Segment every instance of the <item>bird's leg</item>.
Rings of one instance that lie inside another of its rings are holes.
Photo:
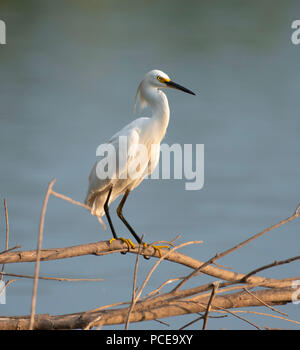
[[[122,211],[123,207],[130,192],[130,190],[126,190],[126,191],[117,209],[117,215],[129,230],[139,244],[143,243],[140,237],[139,237],[131,226],[124,217]]]
[[[129,230],[139,244],[143,243],[145,249],[146,248],[147,244],[142,242],[142,241],[140,237],[139,237],[131,226],[124,217],[122,211],[123,207],[130,192],[130,190],[126,190],[125,194],[124,194],[118,207],[117,208],[117,215]],[[149,259],[149,257],[145,256],[144,257],[145,259]]]
[[[118,239],[118,238],[115,231],[114,227],[112,223],[112,221],[110,217],[109,210],[109,204],[108,206],[109,201],[112,191],[113,187],[111,186],[108,193],[107,198],[104,205],[104,210],[107,217],[112,234],[114,239]]]
[[[117,214],[119,217],[129,230],[139,244],[143,244],[144,248],[148,247],[147,246],[147,245],[144,241],[143,243],[140,237],[139,237],[131,226],[124,217],[122,211],[124,205],[130,192],[130,190],[126,190],[126,191],[117,209]],[[162,256],[161,249],[162,248],[169,248],[169,246],[160,246],[152,245],[153,248],[158,251],[160,257]],[[149,257],[145,256],[143,256],[147,259],[149,259]]]
[[[109,200],[112,192],[113,186],[111,186],[106,200],[104,206],[104,210],[108,220],[111,230],[113,237],[110,241],[110,243],[114,240],[120,239],[121,240],[127,244],[128,248],[135,248],[134,244],[132,243],[130,239],[125,239],[122,237],[118,238],[113,225],[112,222],[109,212]],[[122,254],[126,254],[125,252],[121,252]]]

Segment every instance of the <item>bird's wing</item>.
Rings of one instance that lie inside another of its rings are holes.
[[[128,177],[128,169],[132,163],[136,158],[139,148],[141,129],[148,118],[139,118],[126,126],[112,137],[107,144],[114,147],[115,153],[108,152],[105,156],[99,156],[91,171],[89,178],[89,186],[86,198],[86,202],[91,206],[91,201],[97,193],[104,191],[111,185],[114,186],[119,179],[130,181]],[[101,164],[111,164],[112,166],[110,170],[109,177],[105,177],[107,173],[107,168],[101,166]]]
[[[136,126],[132,127],[127,127],[123,130],[115,135],[109,142],[115,147],[116,153],[116,177],[121,178],[127,177],[128,168],[133,160],[135,159],[138,150],[140,138],[140,129]]]

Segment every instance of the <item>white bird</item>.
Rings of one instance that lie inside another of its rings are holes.
[[[134,110],[136,109],[137,100],[139,99],[141,108],[150,105],[152,112],[152,116],[147,118],[138,118],[127,125],[110,139],[108,144],[113,145],[117,156],[107,160],[117,163],[113,173],[106,177],[101,175],[98,165],[102,158],[96,162],[91,171],[89,178],[89,184],[85,202],[91,209],[91,213],[99,218],[106,214],[113,237],[111,241],[114,239],[120,239],[127,243],[128,247],[135,247],[130,239],[118,238],[109,213],[109,205],[117,198],[121,195],[124,195],[117,209],[117,215],[126,226],[139,244],[143,243],[132,227],[123,216],[122,210],[126,200],[130,192],[139,185],[146,176],[153,172],[158,163],[160,155],[159,145],[164,137],[168,126],[170,113],[168,101],[166,95],[160,90],[163,88],[172,88],[180,90],[190,94],[195,95],[193,92],[172,81],[167,74],[159,70],[152,70],[145,75],[138,88],[136,96]],[[138,161],[138,176],[128,176],[129,171],[137,167],[137,159]],[[121,137],[126,137],[127,143],[127,147],[120,143]],[[140,146],[146,147],[147,152],[141,155]],[[159,147],[152,148],[157,151],[151,152],[151,144]],[[125,161],[119,162],[120,158]]]

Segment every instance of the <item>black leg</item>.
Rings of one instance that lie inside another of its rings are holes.
[[[115,239],[119,239],[118,238],[115,231],[114,227],[112,223],[112,221],[110,217],[109,211],[109,207],[108,205],[109,201],[112,191],[113,187],[111,186],[110,190],[109,190],[107,198],[104,205],[104,210],[107,217],[112,234]]]
[[[124,217],[122,211],[123,207],[130,192],[131,191],[127,190],[126,191],[117,209],[117,214],[118,216],[122,221],[134,237],[139,244],[143,243],[142,242],[141,238],[138,236],[134,230],[127,221]]]

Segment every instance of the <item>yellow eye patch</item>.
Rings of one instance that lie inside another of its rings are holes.
[[[161,77],[162,76],[157,76],[157,81],[158,79],[161,83],[170,82],[170,79]]]

